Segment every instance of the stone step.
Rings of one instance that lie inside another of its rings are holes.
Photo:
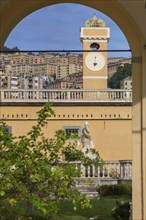
[[[84,185],[76,185],[76,189],[80,191],[92,192],[96,192],[97,190],[96,186]]]
[[[100,197],[98,192],[91,192],[81,191],[82,194],[86,194],[87,197],[91,199],[96,198],[97,199],[101,198]]]

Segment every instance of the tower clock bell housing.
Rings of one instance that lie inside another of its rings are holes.
[[[98,19],[94,13],[94,17],[86,21],[86,23],[85,27],[81,27],[81,31],[80,38],[83,46],[83,50],[92,50],[89,52],[84,52],[83,55],[83,89],[107,89],[107,51],[107,44],[109,40],[110,36],[110,28],[105,26],[105,22],[101,19]],[[101,52],[103,50],[106,52]]]

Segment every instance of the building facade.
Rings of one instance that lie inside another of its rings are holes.
[[[145,58],[146,60],[145,31],[144,27],[145,25],[145,1],[129,1],[117,0],[108,2],[104,1],[97,0],[96,3],[94,0],[88,1],[84,1],[78,0],[77,2],[96,9],[101,11],[111,17],[119,26],[122,30],[126,37],[130,45],[132,52],[132,68],[134,73],[133,78],[133,112],[132,135],[132,144],[133,172],[133,197],[132,201],[133,207],[133,219],[146,219],[146,161],[146,128],[146,114],[146,88],[145,84],[146,78],[146,73],[145,71],[146,67]],[[0,6],[1,10],[0,28],[1,26],[0,36],[1,40],[0,43],[1,49],[3,45],[10,32],[24,17],[40,8],[57,3],[61,2],[52,0],[48,1],[43,1],[39,0],[36,2],[30,2],[26,4],[26,0],[21,0],[13,2],[13,5],[11,0],[9,0],[6,2],[2,1]]]

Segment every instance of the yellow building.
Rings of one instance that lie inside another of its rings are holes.
[[[131,125],[132,120],[131,106],[119,105],[117,107],[117,103],[110,106],[104,106],[99,103],[92,103],[90,104],[86,102],[80,103],[75,102],[71,103],[62,103],[64,104],[56,103],[54,104],[55,116],[53,116],[48,120],[48,124],[44,131],[45,135],[48,137],[52,137],[57,129],[67,129],[67,131],[74,129],[80,134],[85,121],[89,121],[91,135],[95,145],[101,156],[105,160],[131,160],[132,157],[131,152]],[[1,108],[1,118],[7,125],[11,127],[12,133],[15,135],[25,135],[35,123],[37,118],[36,113],[41,107],[36,104],[32,103],[16,103],[8,102],[3,104]]]
[[[107,50],[107,42],[109,38],[109,28],[105,26],[105,22],[94,15],[94,17],[88,20],[85,27],[81,27],[81,40],[83,44],[83,50],[96,49],[91,52],[87,52],[83,53],[83,90],[65,91],[52,91],[52,96],[47,99],[54,101],[54,108],[56,116],[51,118],[48,122],[47,129],[44,131],[47,137],[52,137],[55,131],[59,129],[64,129],[68,132],[74,129],[80,134],[85,121],[88,121],[90,125],[91,133],[95,145],[101,156],[105,160],[131,160],[132,156],[131,149],[131,132],[132,120],[131,97],[131,92],[125,91],[107,90],[107,53],[98,52],[98,49],[102,49]],[[12,129],[13,134],[17,136],[22,134],[26,134],[36,120],[36,113],[40,107],[38,107],[38,103],[33,103],[34,99],[45,101],[44,98],[45,92],[48,96],[50,91],[37,91],[31,94],[30,92],[24,90],[24,94],[20,98],[20,93],[12,91],[8,101],[6,97],[8,93],[4,95],[2,99],[3,105],[1,108],[1,117]],[[23,126],[23,131],[19,128]],[[31,103],[27,103],[29,99]],[[35,96],[39,93],[38,97]],[[74,63],[69,65],[75,65]],[[63,69],[61,73],[64,73]],[[24,100],[21,100],[23,96]]]
[[[101,11],[109,16],[117,23],[124,33],[129,43],[130,47],[132,51],[132,60],[133,82],[133,101],[132,112],[133,116],[132,121],[132,146],[133,176],[133,196],[132,200],[133,212],[133,220],[142,220],[146,219],[146,88],[145,84],[146,80],[146,46],[145,23],[145,1],[135,1],[111,0],[105,1],[97,0],[96,2],[93,0],[87,1],[83,0],[73,1],[73,2],[86,5],[94,8]],[[11,31],[24,17],[33,12],[41,8],[46,6],[55,4],[60,2],[60,0],[55,1],[53,0],[45,1],[39,0],[26,2],[26,0],[12,0],[14,1],[8,0],[6,1],[1,1],[0,8],[0,46],[2,47],[6,39]],[[65,0],[61,3],[68,3]],[[3,96],[1,96],[3,102],[4,101]]]
[[[98,52],[98,48],[100,50],[107,50],[107,43],[109,39],[110,35],[110,30],[107,26],[106,28],[103,20],[97,18],[95,14],[94,17],[86,21],[86,25],[85,27],[81,27],[81,41],[83,44],[83,50],[93,50],[93,52],[84,52],[83,55],[83,88],[86,89],[107,89],[107,52],[101,53],[103,52]]]

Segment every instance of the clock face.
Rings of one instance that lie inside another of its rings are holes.
[[[104,67],[105,63],[105,59],[103,55],[101,53],[97,52],[92,52],[90,53],[86,56],[85,61],[86,65],[88,68],[89,69],[93,71],[98,71],[102,69]]]

